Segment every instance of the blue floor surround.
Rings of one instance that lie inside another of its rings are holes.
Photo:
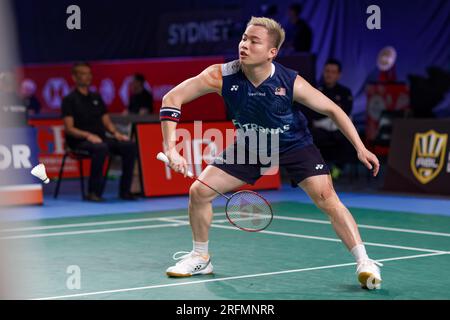
[[[115,194],[114,184],[107,189],[105,195],[106,203],[93,203],[81,201],[78,190],[70,193],[62,194],[57,200],[53,199],[50,190],[46,190],[44,198],[44,206],[35,206],[4,208],[1,215],[4,220],[12,221],[35,220],[49,218],[53,218],[117,214],[147,212],[187,208],[188,200],[187,196],[149,198],[143,198],[137,201],[121,201]],[[391,195],[348,192],[337,192],[345,206],[384,210],[450,216],[450,198],[441,198],[410,195]],[[286,201],[295,201],[303,203],[311,203],[311,201],[302,190],[292,188],[288,185],[283,185],[280,190],[263,191],[259,192],[271,202]],[[226,200],[219,196],[213,203],[216,206],[223,206]]]

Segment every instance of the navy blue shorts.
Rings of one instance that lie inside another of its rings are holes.
[[[302,148],[297,148],[289,150],[278,155],[279,167],[285,168],[291,180],[293,187],[308,177],[318,175],[329,175],[329,169],[322,157],[318,148],[314,145],[309,145]],[[246,152],[245,160],[243,159],[239,162],[235,152],[236,148],[236,143],[226,149],[217,157],[212,165],[241,180],[252,185],[263,175],[263,171],[271,167],[271,164],[265,164],[260,161],[249,161],[250,157],[248,152]]]

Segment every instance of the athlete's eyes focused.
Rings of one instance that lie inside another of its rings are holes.
[[[259,38],[255,36],[251,36],[250,39],[252,44],[260,44],[261,42]],[[248,37],[245,33],[242,37],[241,41],[247,41]]]

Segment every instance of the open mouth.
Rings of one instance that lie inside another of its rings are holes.
[[[240,56],[242,57],[246,57],[249,55],[243,51],[240,51]]]

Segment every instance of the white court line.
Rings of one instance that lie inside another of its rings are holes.
[[[158,218],[150,218],[130,219],[116,220],[70,224],[65,224],[45,226],[25,227],[20,228],[0,229],[0,232],[14,232],[29,231],[42,230],[77,227],[106,225],[113,224],[122,224],[153,221],[157,221],[164,217]],[[388,231],[399,232],[428,235],[450,237],[450,233],[435,232],[423,230],[408,229],[387,227],[373,225],[357,224],[358,228],[362,228]],[[323,224],[331,224],[331,222],[326,220],[312,219],[301,218],[277,215],[273,215],[275,220],[283,220],[305,222]],[[166,218],[175,218],[175,219],[188,217],[187,213],[186,215],[173,216],[169,216]],[[214,216],[222,216],[226,214],[222,212],[220,213],[215,213]],[[220,219],[218,222],[223,222]]]
[[[64,232],[48,233],[37,234],[19,235],[0,237],[0,240],[27,239],[30,238],[41,238],[55,236],[75,235],[84,234],[90,234],[110,232],[120,231],[137,230],[166,227],[176,227],[189,225],[188,221],[172,219],[168,217],[169,218],[158,218],[159,221],[172,222],[169,224],[164,224],[140,226],[114,228],[85,230]],[[291,237],[309,239],[337,242],[341,242],[340,239],[299,234],[281,232],[265,230],[257,232],[266,234],[286,236]],[[417,251],[438,253],[443,251],[429,249],[385,244],[364,242],[365,245],[391,248],[408,250]],[[243,232],[235,227],[215,224],[210,225],[213,227],[238,231]]]
[[[408,229],[399,228],[385,227],[372,225],[358,224],[358,228],[374,229],[379,230],[410,233],[419,234],[424,234],[428,235],[439,236],[450,237],[450,233],[433,232],[429,231],[422,230]],[[274,219],[296,221],[313,223],[324,224],[331,224],[331,222],[326,220],[312,219],[300,218],[284,216],[275,216],[274,214]]]
[[[188,221],[178,220],[174,218],[161,218],[160,220],[165,222],[169,222],[182,224],[184,225],[188,225],[191,223]]]
[[[142,222],[159,221],[163,217],[157,217],[153,218],[148,218],[130,219],[116,220],[102,221],[82,223],[53,225],[43,226],[26,227],[18,228],[0,229],[0,232],[14,232],[29,231],[44,230],[55,229],[70,228],[90,226],[112,225],[115,224],[124,224]],[[187,217],[187,213],[186,215],[175,216],[171,216],[167,218],[183,218]],[[222,214],[225,215],[225,213]]]
[[[310,239],[337,242],[342,242],[340,239],[324,237],[304,235],[302,234],[295,234],[291,233],[279,232],[267,230],[263,230],[256,233],[260,233],[276,235],[291,237]],[[422,248],[410,247],[403,246],[393,245],[378,243],[366,242],[362,242],[366,245],[371,246],[375,246],[391,248],[408,250],[417,251],[437,253],[441,253],[445,251]],[[231,226],[219,225],[213,224],[210,226],[218,228],[229,229],[240,231],[238,228]],[[176,219],[172,221],[177,221]]]
[[[55,236],[70,235],[89,234],[111,232],[119,231],[136,230],[149,229],[153,228],[170,227],[176,227],[181,226],[186,224],[183,222],[175,222],[177,223],[163,224],[152,225],[129,227],[116,228],[102,229],[97,229],[76,231],[51,233],[37,234],[22,235],[12,236],[0,237],[0,240],[25,239],[30,238],[39,238]]]
[[[342,242],[340,239],[324,237],[312,236],[307,235],[273,231],[267,230],[258,231],[258,233],[285,236],[290,237],[310,239],[327,241],[336,242]],[[430,249],[411,247],[402,246],[386,244],[369,242],[362,242],[368,246],[374,246],[390,248],[407,250],[427,252],[436,253],[442,253],[446,251],[443,251]],[[214,223],[210,226],[218,228],[240,231],[238,228],[232,226],[220,225]],[[164,218],[166,219],[163,220],[167,222],[180,223],[184,222],[187,226],[190,222],[177,220],[176,219]],[[224,218],[223,222],[228,222]]]
[[[50,300],[57,299],[72,298],[115,293],[135,291],[154,289],[159,288],[181,286],[204,283],[234,280],[239,279],[252,278],[275,275],[310,271],[327,269],[350,266],[357,264],[354,262],[352,263],[348,263],[308,268],[286,270],[280,271],[245,275],[219,278],[215,279],[208,279],[195,281],[181,282],[157,285],[120,289],[74,294],[49,297],[32,299],[33,300]],[[449,254],[450,252],[442,252],[438,253],[432,253],[408,256],[389,258],[378,260],[379,262],[394,261],[441,255]]]

